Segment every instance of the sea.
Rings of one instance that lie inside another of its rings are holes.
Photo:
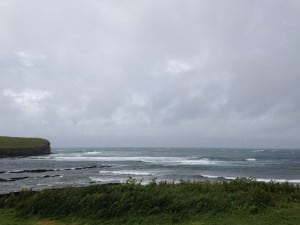
[[[175,183],[183,181],[200,182],[216,182],[230,180],[238,178],[248,178],[263,182],[288,182],[294,184],[300,184],[300,149],[267,149],[215,148],[136,148],[53,148],[50,155],[28,157],[6,158],[0,159],[0,194],[4,194],[24,190],[38,190],[52,188],[59,188],[69,186],[83,186],[97,184],[136,182],[145,185],[151,182],[159,182],[161,181]]]

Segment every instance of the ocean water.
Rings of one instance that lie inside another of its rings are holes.
[[[14,158],[6,158],[0,159],[0,193],[6,193],[29,189],[37,190],[54,187],[75,186],[82,186],[97,183],[101,184],[108,183],[120,183],[128,181],[128,179],[134,179],[138,182],[146,184],[154,179],[158,181],[177,182],[182,180],[197,181],[218,181],[234,179],[238,177],[254,178],[259,181],[268,182],[272,181],[277,182],[287,182],[300,184],[300,150],[284,149],[235,149],[207,148],[54,148],[51,155],[30,157]]]

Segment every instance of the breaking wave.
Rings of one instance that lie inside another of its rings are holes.
[[[257,178],[256,181],[264,182],[268,183],[271,182],[280,183],[284,183],[286,182],[296,184],[300,184],[300,179],[275,179],[261,178]]]
[[[122,170],[124,171],[102,171],[98,172],[101,174],[114,175],[129,175],[144,176],[149,176],[153,175],[152,173],[148,172],[141,171],[137,171],[131,170],[132,171],[126,170]]]
[[[97,177],[91,177],[93,176],[89,177],[90,180],[94,182],[109,183],[125,183],[127,180],[127,178],[113,178]]]
[[[284,183],[286,182],[296,184],[300,184],[300,179],[281,179],[263,178],[251,178],[252,179],[259,182],[263,182],[270,183],[268,182],[280,183]],[[210,179],[216,179],[223,178],[227,180],[233,180],[238,178],[239,177],[227,176],[221,176],[205,174],[201,174],[202,177]],[[249,178],[251,177],[246,177],[244,178],[251,179]]]
[[[244,160],[248,161],[256,161],[256,159],[254,158],[248,158]]]
[[[198,159],[179,157],[161,157],[143,156],[145,157],[139,156],[89,156],[81,154],[75,155],[64,155],[56,154],[58,155],[54,155],[46,157],[40,157],[36,159],[44,159],[60,161],[86,161],[109,162],[122,162],[131,161],[149,163],[153,164],[168,165],[212,165],[225,164],[229,162],[224,161],[214,160],[207,158],[202,158]]]
[[[258,150],[253,150],[253,152],[264,152],[266,150],[262,149],[256,149]]]

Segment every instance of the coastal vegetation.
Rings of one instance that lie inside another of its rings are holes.
[[[111,224],[210,224],[300,224],[300,190],[299,186],[286,183],[264,183],[253,180],[241,179],[214,183],[208,182],[201,183],[183,182],[178,184],[162,182],[158,183],[154,181],[147,185],[143,185],[131,179],[125,184],[92,185],[85,187],[68,187],[60,189],[50,189],[37,192],[29,190],[25,190],[21,192],[0,196],[0,221],[6,221],[6,224]]]
[[[23,156],[38,155],[49,154],[50,152],[50,143],[48,140],[40,138],[32,138],[16,137],[12,137],[0,136],[0,157],[6,157]]]

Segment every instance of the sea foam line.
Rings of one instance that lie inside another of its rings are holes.
[[[246,158],[246,161],[256,161],[256,159],[254,158]]]
[[[155,164],[170,165],[210,165],[225,164],[226,162],[215,160],[207,159],[209,158],[194,159],[179,157],[152,157],[148,156],[144,157],[132,156],[110,157],[109,156],[105,157],[91,156],[92,157],[82,156],[56,156],[58,155],[51,157],[47,159],[51,159],[59,161],[93,161],[112,162],[133,161],[142,162]]]
[[[270,183],[268,182],[283,183],[287,182],[289,183],[300,184],[300,179],[280,179],[266,178],[244,177],[245,178],[248,179],[252,179],[256,181],[261,182]],[[201,174],[203,177],[211,179],[224,178],[228,180],[233,180],[238,178],[238,177],[228,176],[219,176],[215,175]],[[243,177],[239,177],[242,179]]]
[[[153,174],[149,172],[137,171],[133,171],[125,170],[123,171],[99,171],[100,174],[106,174],[121,175],[130,175],[145,176],[149,176]]]

